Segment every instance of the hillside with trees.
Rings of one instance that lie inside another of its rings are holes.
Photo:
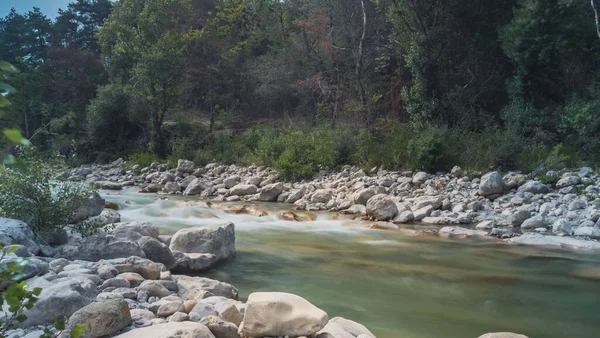
[[[0,121],[3,128],[20,129],[43,156],[62,156],[73,165],[92,162],[106,162],[122,156],[134,162],[188,158],[200,164],[212,162],[271,165],[292,179],[310,176],[320,169],[352,164],[368,168],[381,165],[390,169],[449,170],[454,164],[477,170],[497,169],[529,171],[583,163],[600,164],[600,89],[599,85],[600,39],[597,1],[553,0],[466,1],[462,0],[311,0],[289,1],[250,0],[76,0],[52,19],[35,8],[25,14],[12,11],[0,20],[0,59],[17,67],[20,72],[7,75],[5,81],[15,89]],[[15,152],[6,139],[4,150]]]

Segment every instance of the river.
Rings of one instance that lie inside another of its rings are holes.
[[[598,337],[600,333],[600,253],[553,250],[543,248],[511,246],[495,241],[412,236],[404,232],[366,229],[364,223],[338,219],[332,213],[315,213],[317,220],[308,222],[281,221],[277,216],[288,204],[259,204],[270,213],[265,216],[226,213],[219,209],[185,205],[180,202],[198,199],[170,196],[168,200],[158,200],[156,195],[143,195],[129,189],[118,193],[102,191],[103,197],[119,204],[123,221],[149,221],[160,227],[162,234],[172,234],[182,228],[231,221],[236,225],[237,259],[201,275],[230,283],[238,288],[242,299],[256,291],[282,291],[300,295],[329,313],[330,317],[341,316],[364,324],[379,338],[474,338],[486,332],[509,331],[525,334],[532,338]]]

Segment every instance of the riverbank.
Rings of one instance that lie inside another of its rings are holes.
[[[81,166],[64,173],[63,178],[71,180],[86,180],[103,189],[120,190],[124,186],[140,186],[140,192],[175,194],[197,196],[219,202],[280,202],[297,211],[330,211],[358,219],[374,221],[369,226],[373,228],[396,230],[407,224],[414,224],[419,236],[491,237],[503,240],[510,244],[538,245],[600,250],[600,226],[598,222],[600,217],[600,175],[590,168],[528,174],[491,172],[486,174],[465,172],[456,166],[451,173],[433,174],[422,172],[392,172],[380,169],[369,175],[357,168],[346,167],[338,172],[323,172],[312,180],[292,183],[279,181],[276,171],[263,167],[242,167],[211,164],[197,169],[192,161],[180,160],[177,167],[170,169],[164,164],[154,163],[147,168],[129,167],[120,159],[108,165]],[[291,210],[287,217],[298,218],[297,214]],[[436,224],[440,229],[428,227]],[[241,209],[236,212],[251,212]],[[425,225],[419,232],[419,225]]]

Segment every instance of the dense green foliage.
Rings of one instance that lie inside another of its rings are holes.
[[[142,165],[160,158],[174,164],[178,158],[194,158],[197,162],[254,163],[274,166],[290,178],[308,177],[319,168],[351,164],[413,169],[448,170],[455,164],[479,170],[494,168],[530,170],[587,162],[594,165],[600,164],[600,93],[599,87],[600,40],[595,27],[594,9],[589,2],[573,0],[474,0],[380,0],[305,0],[285,2],[262,0],[76,0],[52,21],[35,9],[22,15],[13,11],[0,21],[0,58],[15,64],[22,72],[8,76],[16,90],[5,116],[0,118],[3,127],[18,129],[38,147],[61,152],[71,164],[94,161],[105,162],[122,155]]]
[[[4,168],[0,169],[0,204],[3,208],[0,212],[0,217],[6,217],[20,220],[26,223],[35,232],[41,235],[54,233],[58,229],[62,229],[70,222],[74,220],[77,211],[88,205],[85,196],[89,196],[93,192],[86,184],[67,182],[57,182],[51,180],[51,171],[42,163],[30,160],[27,164],[27,170],[10,169]],[[83,234],[88,234],[93,229],[81,228],[79,231]],[[82,227],[89,226],[81,223]]]

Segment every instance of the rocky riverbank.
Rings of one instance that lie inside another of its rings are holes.
[[[592,249],[600,249],[600,221],[600,175],[590,168],[526,174],[489,172],[485,174],[466,172],[456,166],[450,173],[429,174],[424,172],[394,172],[380,169],[369,175],[357,168],[346,167],[338,172],[323,172],[311,181],[288,183],[279,180],[276,172],[269,168],[252,166],[242,167],[211,164],[198,168],[191,161],[179,160],[177,167],[170,169],[164,164],[154,163],[145,169],[135,165],[129,169],[124,161],[120,159],[108,165],[91,165],[79,167],[63,173],[63,178],[71,180],[86,180],[103,189],[120,190],[124,186],[140,186],[140,192],[195,195],[215,201],[259,201],[287,203],[296,210],[313,211],[329,211],[375,221],[370,227],[382,229],[397,229],[405,224],[439,225],[441,229],[426,229],[426,235],[499,238],[510,244],[539,245]]]

